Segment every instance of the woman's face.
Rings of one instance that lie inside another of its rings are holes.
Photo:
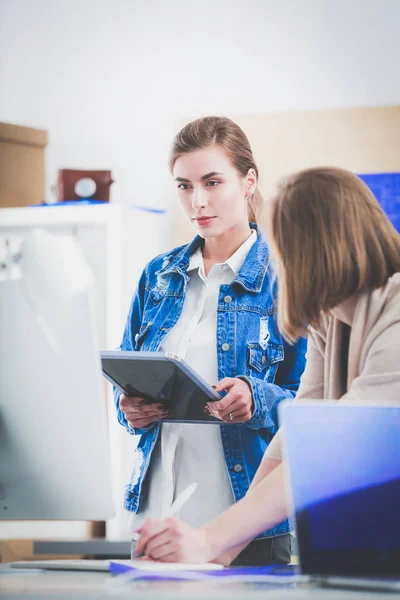
[[[237,227],[248,226],[247,199],[255,190],[257,180],[254,170],[250,169],[248,175],[243,177],[232,164],[230,158],[220,146],[214,145],[206,148],[193,151],[182,155],[176,160],[173,171],[177,192],[177,196],[183,212],[201,237],[206,238],[217,237]]]

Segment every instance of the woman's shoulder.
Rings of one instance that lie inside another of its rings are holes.
[[[185,244],[178,247],[176,247],[166,252],[160,254],[151,259],[147,264],[144,270],[150,274],[155,273],[167,267],[177,259],[181,256],[183,257],[188,251],[190,244]]]
[[[362,296],[357,306],[357,315],[355,314],[354,318],[363,330],[364,336],[364,353],[373,345],[385,343],[385,345],[390,338],[392,347],[400,341],[400,273],[396,273],[389,278],[385,285],[372,291]]]
[[[366,320],[366,337],[363,346],[363,355],[372,355],[375,362],[375,368],[380,368],[383,374],[389,368],[392,373],[399,372],[400,364],[400,273],[395,273],[387,282],[384,286],[373,291],[370,298],[369,313]]]
[[[372,339],[376,338],[381,332],[390,328],[396,323],[396,336],[398,326],[400,323],[400,271],[391,276],[385,285],[370,292],[364,292],[358,299],[353,319],[353,329],[360,326],[364,332],[364,339],[367,335]],[[318,327],[309,327],[309,336],[318,346],[325,345],[328,336],[328,332],[333,326],[335,318],[332,314],[326,314],[322,313]]]
[[[390,299],[394,298],[395,300],[399,298],[400,296],[400,272],[396,272],[388,281],[387,285],[388,289],[388,295]]]
[[[371,309],[378,315],[384,315],[389,318],[394,318],[395,321],[400,320],[400,272],[397,272],[390,277],[385,285],[375,290],[371,294],[370,305]]]

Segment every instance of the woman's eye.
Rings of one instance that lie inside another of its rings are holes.
[[[212,187],[218,186],[217,185],[221,182],[214,180],[212,180],[207,182],[207,186]]]
[[[178,185],[178,189],[185,190],[190,189],[190,185],[188,184],[182,183]]]

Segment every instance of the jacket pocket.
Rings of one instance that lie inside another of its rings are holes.
[[[136,334],[134,339],[135,345],[135,351],[139,350],[143,343],[145,338],[149,331],[152,325],[152,321],[148,323],[143,323],[140,328],[138,333]]]
[[[247,363],[250,370],[253,369],[260,373],[264,371],[272,365],[281,361],[284,359],[284,350],[283,345],[269,344],[266,349],[262,348],[259,343],[253,343],[249,342],[247,345]]]

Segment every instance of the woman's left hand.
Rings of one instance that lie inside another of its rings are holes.
[[[208,402],[207,406],[210,415],[218,418],[228,423],[243,423],[249,420],[253,414],[253,401],[251,389],[247,382],[241,379],[228,377],[221,380],[213,387],[217,392],[228,391],[224,398],[218,401],[214,401]]]
[[[160,519],[148,518],[139,530],[140,536],[136,546],[136,552],[139,556],[142,552],[149,558],[153,560],[165,562],[180,562],[203,563],[209,562],[214,558],[212,555],[212,548],[205,529],[194,529],[186,523],[178,519],[171,517]]]

